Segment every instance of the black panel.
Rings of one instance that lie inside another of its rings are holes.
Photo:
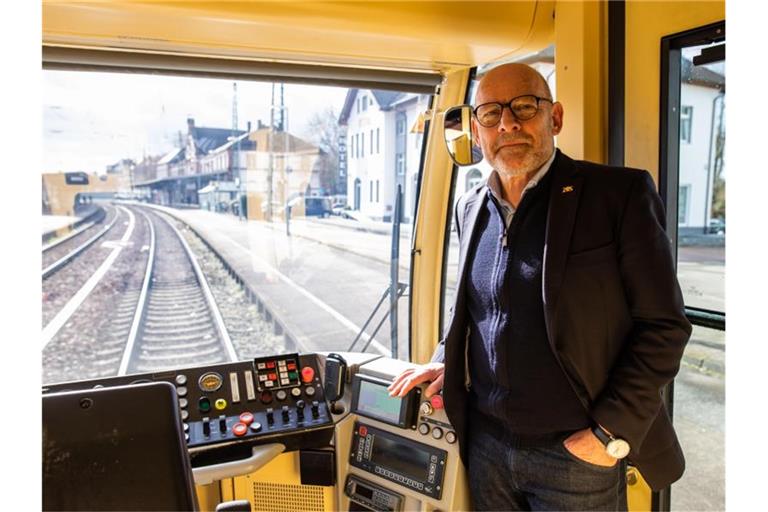
[[[43,510],[195,510],[197,506],[189,461],[181,432],[176,396],[172,385],[165,383],[153,383],[134,386],[84,390],[43,396]]]
[[[323,450],[300,450],[300,467],[301,485],[335,486],[335,477],[336,473],[335,466],[335,455],[333,451]]]

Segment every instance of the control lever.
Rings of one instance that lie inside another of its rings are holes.
[[[340,354],[331,353],[326,356],[324,392],[326,400],[328,400],[329,412],[336,414],[342,414],[344,411],[343,403],[338,401],[343,397],[345,385],[347,378],[347,372],[348,368],[345,360]],[[313,409],[313,416],[315,414]]]
[[[297,414],[297,420],[299,421],[303,421],[304,419],[304,413],[305,403],[303,400],[299,400],[296,402]]]
[[[316,419],[319,417],[319,403],[317,400],[313,400],[311,406],[312,417]]]
[[[347,364],[343,357],[334,353],[327,354],[325,365],[325,376],[324,391],[326,399],[332,403],[338,400],[343,396],[346,378]]]
[[[282,419],[283,423],[288,423],[289,421],[289,408],[287,405],[283,405],[285,406],[282,406]]]

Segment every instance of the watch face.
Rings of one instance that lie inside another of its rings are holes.
[[[625,440],[621,439],[613,439],[607,444],[606,449],[607,453],[613,457],[619,459],[626,457],[629,453],[630,449],[629,444]]]

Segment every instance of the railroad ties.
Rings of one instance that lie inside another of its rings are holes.
[[[148,284],[143,292],[135,316],[135,325],[123,358],[119,374],[148,372],[182,366],[214,364],[237,359],[220,314],[202,273],[185,241],[169,219],[163,214],[142,209],[142,213],[151,223],[154,231],[153,266],[147,272]]]

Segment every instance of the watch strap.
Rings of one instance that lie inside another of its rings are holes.
[[[610,435],[603,429],[598,425],[596,425],[591,428],[593,434],[599,439],[604,446],[607,446],[610,441],[614,438]]]

